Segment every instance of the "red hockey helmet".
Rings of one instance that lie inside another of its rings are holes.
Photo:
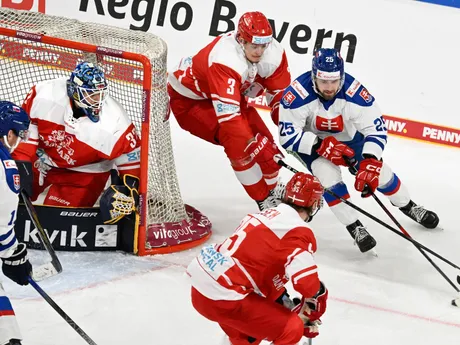
[[[285,203],[292,204],[302,207],[309,208],[313,208],[313,212],[321,207],[324,190],[321,184],[317,178],[309,174],[298,172],[291,179],[287,184],[285,194],[283,200]]]
[[[272,34],[273,32],[269,22],[265,15],[260,12],[246,12],[240,17],[238,25],[238,34],[241,38],[250,43],[255,44],[269,44],[272,40]]]

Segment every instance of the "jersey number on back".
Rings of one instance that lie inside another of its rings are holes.
[[[220,253],[226,256],[232,256],[238,249],[247,235],[247,231],[261,224],[260,221],[252,217],[248,217],[250,218],[242,222],[233,235],[226,240],[220,245],[219,250]]]

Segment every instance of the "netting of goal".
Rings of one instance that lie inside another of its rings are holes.
[[[140,255],[171,252],[188,248],[201,243],[209,237],[211,225],[208,219],[197,210],[182,201],[175,166],[168,117],[168,97],[166,89],[166,69],[167,45],[163,40],[152,34],[93,23],[86,23],[71,19],[32,12],[0,8],[0,99],[22,104],[30,88],[38,82],[68,76],[79,62],[88,61],[98,64],[103,70],[109,82],[109,93],[120,102],[129,115],[141,138],[140,215],[138,230],[138,251]]]

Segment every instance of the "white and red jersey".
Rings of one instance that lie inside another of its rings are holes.
[[[168,81],[174,90],[186,97],[199,100],[208,99],[212,101],[217,119],[223,129],[229,124],[235,131],[248,131],[249,139],[254,137],[241,121],[241,104],[245,103],[244,97],[256,97],[266,90],[267,103],[273,108],[278,107],[282,92],[290,84],[291,78],[285,52],[280,43],[275,40],[267,47],[258,63],[252,63],[246,59],[245,54],[242,47],[236,38],[235,30],[217,37],[194,56],[183,58],[177,68],[169,74]]]
[[[86,115],[75,119],[71,102],[67,94],[66,77],[37,83],[29,92],[22,106],[30,116],[31,122],[29,130],[30,136],[28,141],[20,144],[12,156],[16,159],[34,161],[39,157],[42,161],[52,167],[63,168],[76,171],[96,173],[108,171],[116,166],[121,175],[128,174],[139,176],[140,168],[140,141],[135,128],[126,112],[118,102],[111,97],[107,97],[100,113],[100,118],[99,122],[92,122]]]
[[[213,300],[239,300],[251,293],[256,293],[272,300],[276,299],[282,294],[284,286],[290,279],[295,290],[307,298],[312,297],[317,293],[320,287],[316,264],[313,257],[316,250],[316,241],[312,232],[294,209],[288,205],[282,203],[278,207],[269,209],[257,214],[251,214],[244,218],[234,234],[219,245],[213,244],[203,247],[198,255],[190,264],[187,269],[187,273],[191,278],[192,286],[206,297]]]

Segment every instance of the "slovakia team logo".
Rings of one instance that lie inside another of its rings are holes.
[[[369,103],[373,101],[373,96],[366,90],[368,89],[363,88],[359,94],[363,99],[366,103]]]
[[[296,96],[290,91],[288,91],[283,97],[283,102],[286,106],[290,106],[292,103],[296,98]]]
[[[18,174],[13,174],[13,181],[15,190],[19,191],[20,189],[20,175]]]
[[[337,116],[337,117],[330,119],[325,118],[320,116],[316,116],[316,128],[320,131],[332,133],[339,133],[343,131],[344,127],[344,123],[342,115]]]

